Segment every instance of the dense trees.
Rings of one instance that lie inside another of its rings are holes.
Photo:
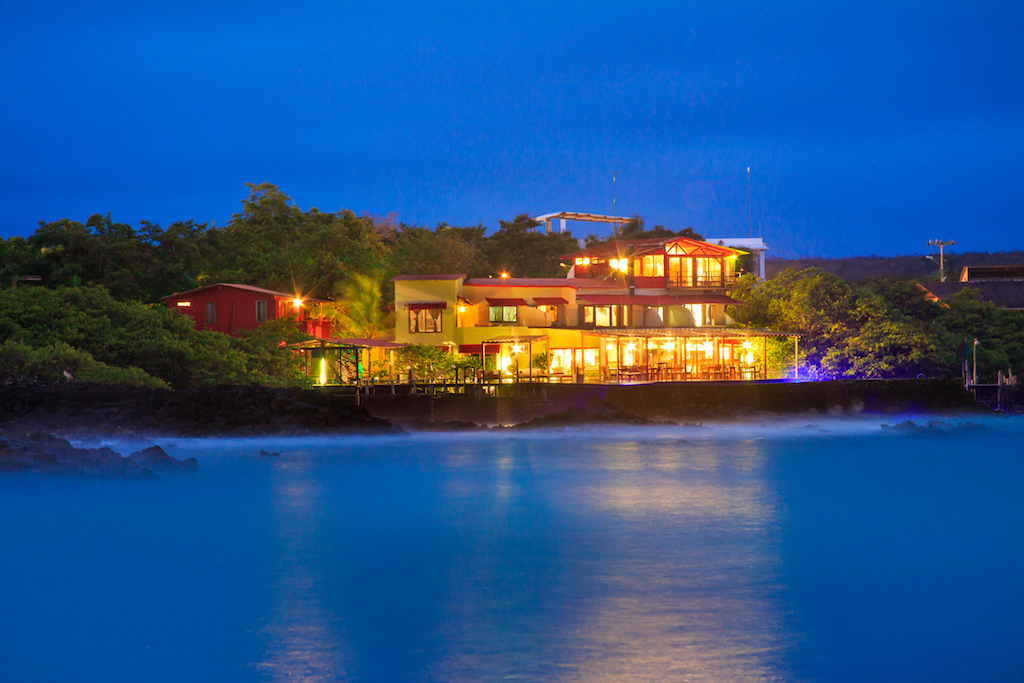
[[[469,276],[557,277],[566,274],[559,258],[580,248],[571,233],[545,234],[527,213],[504,222],[489,236],[484,226],[454,226],[443,223],[433,228],[402,224],[391,217],[359,216],[344,210],[333,213],[301,209],[272,183],[252,185],[240,211],[222,228],[186,220],[163,227],[143,220],[136,228],[96,213],[83,223],[65,219],[41,224],[32,236],[0,239],[0,339],[6,341],[0,359],[8,378],[24,373],[53,378],[66,370],[75,375],[182,387],[222,382],[289,382],[297,376],[292,357],[278,348],[278,341],[299,335],[286,321],[273,321],[241,339],[194,330],[190,320],[160,306],[160,297],[223,280],[336,300],[330,312],[347,336],[376,336],[390,324],[391,278],[397,274],[465,273]],[[821,269],[785,270],[766,283],[744,277],[735,295],[747,303],[731,312],[740,324],[800,333],[804,377],[892,377],[956,373],[956,347],[965,339],[979,338],[979,376],[992,379],[997,371],[1024,368],[1024,315],[1000,310],[965,291],[944,304],[929,303],[918,286],[900,280],[869,279],[857,284]],[[679,235],[702,240],[692,227],[676,232],[657,226],[648,231],[639,215],[620,227],[619,237],[630,239]],[[4,289],[20,275],[40,275],[45,286]],[[846,260],[858,275],[876,257]],[[793,356],[780,346],[779,363]],[[980,260],[961,254],[964,264]],[[916,256],[915,267],[929,265]],[[591,234],[587,244],[603,241]]]
[[[962,339],[978,337],[981,342],[978,353],[979,377],[993,381],[997,370],[1024,370],[1024,316],[980,300],[968,289],[944,303],[928,302],[922,289],[911,283],[876,279],[860,286],[815,268],[800,271],[787,269],[763,284],[750,276],[742,278],[734,296],[746,304],[733,308],[732,314],[739,324],[801,334],[801,375],[824,378],[858,377],[871,378],[949,375],[957,373],[956,350]]]

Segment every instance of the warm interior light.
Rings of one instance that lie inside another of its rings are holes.
[[[327,378],[326,375],[326,359],[321,359],[320,370],[320,377],[319,377],[321,385],[326,385]]]
[[[671,343],[665,342],[667,343],[663,344],[661,348],[666,351],[670,351],[673,350],[673,346]]]
[[[465,310],[465,306],[461,306],[460,304],[458,311],[459,310],[460,313],[464,313],[466,309]]]
[[[298,308],[302,306],[302,300],[298,298],[297,298],[293,300],[293,303],[294,307]]]
[[[191,303],[190,301],[178,301],[177,304],[178,307],[190,307]]]
[[[590,259],[589,257],[585,257],[581,260],[583,261],[583,265],[590,265]]]

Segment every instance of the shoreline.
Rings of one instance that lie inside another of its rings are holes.
[[[228,437],[291,435],[375,435],[446,431],[481,431],[493,428],[534,428],[592,424],[691,424],[711,420],[756,420],[760,418],[916,414],[969,416],[988,413],[954,380],[837,380],[825,382],[734,383],[670,383],[621,385],[504,385],[500,396],[488,393],[483,385],[463,385],[461,394],[369,394],[356,405],[353,397],[325,390],[226,385],[177,391],[95,383],[10,384],[0,387],[0,436],[41,432],[65,437],[107,435],[117,437]]]

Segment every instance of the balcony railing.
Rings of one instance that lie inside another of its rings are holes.
[[[718,275],[702,275],[694,279],[686,278],[672,278],[666,277],[666,287],[671,290],[683,289],[706,288],[722,288],[734,285],[736,283],[738,276],[734,274],[720,274]]]

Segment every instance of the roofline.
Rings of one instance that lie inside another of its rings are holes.
[[[293,293],[288,293],[255,286],[236,283],[225,283],[221,282],[185,291],[163,296],[160,300],[165,300],[170,298],[186,296],[217,287],[226,287],[263,293],[282,298],[291,299],[298,298],[304,302],[323,303],[331,303],[331,300],[320,299],[309,297],[297,296]]]

